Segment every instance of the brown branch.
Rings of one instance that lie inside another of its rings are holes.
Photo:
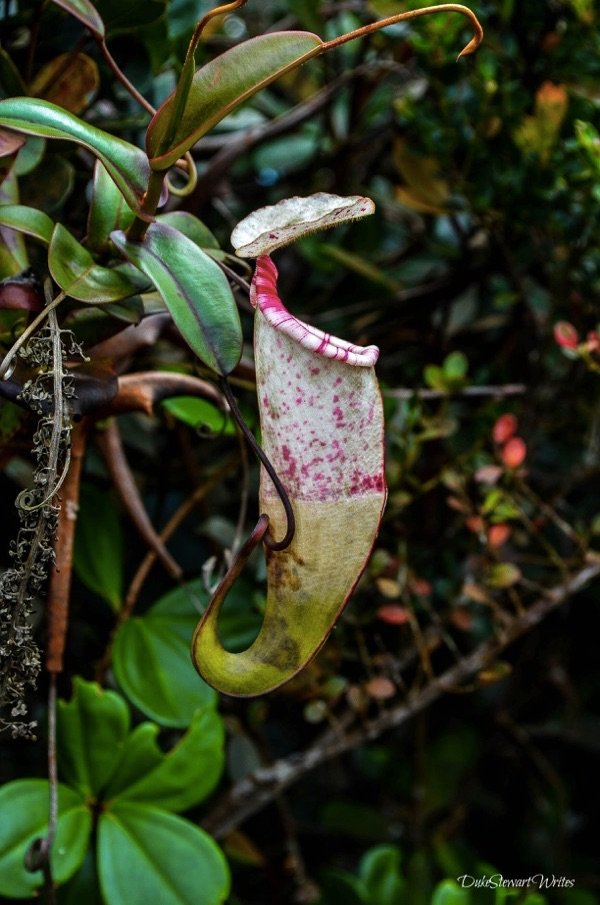
[[[179,526],[191,513],[208,494],[212,490],[231,472],[237,464],[237,456],[233,456],[202,485],[195,490],[180,506],[165,525],[160,533],[160,537],[163,542],[167,541]],[[146,555],[135,574],[130,584],[120,616],[120,622],[125,621],[131,614],[143,585],[157,557],[154,551],[150,550]]]
[[[519,638],[533,629],[564,602],[600,576],[600,561],[595,556],[589,563],[562,584],[550,590],[530,606],[526,611],[515,616],[503,626],[497,636],[489,639],[422,688],[409,695],[407,699],[346,734],[340,734],[330,731],[309,749],[278,760],[271,766],[259,768],[236,784],[202,824],[217,839],[225,836],[255,813],[270,803],[278,794],[298,781],[306,774],[327,761],[380,737],[384,732],[402,725],[429,706],[446,693],[454,691],[463,683],[486,668],[508,647]]]
[[[71,438],[71,454],[69,470],[61,492],[62,502],[55,545],[55,562],[50,574],[48,600],[48,640],[46,660],[46,666],[49,673],[56,674],[62,671],[67,628],[75,530],[79,503],[79,497],[82,467],[85,453],[88,426],[85,420],[73,426]]]
[[[227,411],[227,406],[223,396],[214,384],[194,376],[175,372],[161,371],[148,371],[128,374],[119,378],[117,394],[106,407],[96,412],[96,417],[139,411],[151,415],[158,403],[166,399],[185,395],[205,398],[211,400],[221,411]]]
[[[182,578],[183,570],[167,549],[153,525],[146,509],[125,454],[119,428],[115,420],[111,419],[104,429],[98,430],[96,434],[96,441],[119,497],[131,521],[146,544],[154,552],[170,576],[177,581]]]

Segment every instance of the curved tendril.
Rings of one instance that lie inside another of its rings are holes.
[[[219,6],[205,14],[199,21],[196,27],[188,49],[188,54],[194,52],[196,48],[202,33],[209,21],[218,16],[225,15],[242,7],[248,0],[232,0],[234,1]]]
[[[265,468],[274,486],[284,508],[287,521],[287,529],[285,535],[280,541],[276,541],[268,534],[264,535],[263,540],[266,546],[273,551],[280,551],[288,547],[292,541],[295,533],[295,517],[291,503],[287,493],[272,464],[258,443],[245,422],[226,378],[221,376],[220,384],[228,403],[233,417],[251,447]]]
[[[215,589],[205,611],[215,606],[220,607],[231,588],[243,570],[252,553],[261,541],[267,542],[267,532],[269,524],[269,517],[265,514],[261,514],[253,531],[238,551],[225,574]]]
[[[65,293],[61,291],[60,294],[47,304],[17,339],[0,364],[0,379],[7,380],[14,370],[14,364],[11,369],[11,364],[17,352],[26,341],[46,318],[50,312],[56,308],[65,298]]]
[[[181,187],[175,186],[170,179],[169,175],[166,176],[166,182],[169,192],[174,195],[180,197],[185,197],[191,194],[194,190],[198,181],[198,175],[195,163],[190,151],[187,151],[183,158],[176,162],[175,167],[180,170],[185,170],[187,174],[187,181],[185,185]]]
[[[331,48],[379,30],[384,27],[427,15],[442,12],[456,12],[468,17],[475,32],[474,36],[458,55],[458,59],[474,52],[483,40],[483,29],[475,13],[469,8],[461,4],[446,3],[407,11],[377,21],[354,30],[337,38],[324,42],[321,50]]]

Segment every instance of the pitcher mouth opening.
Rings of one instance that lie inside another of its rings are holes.
[[[373,367],[379,358],[379,348],[373,345],[364,347],[352,344],[343,339],[334,336],[308,324],[293,315],[286,309],[277,292],[277,280],[278,272],[275,264],[269,256],[262,256],[256,260],[256,267],[251,287],[250,300],[253,306],[258,308],[272,327],[282,332],[305,348],[323,357],[340,361],[355,367]]]

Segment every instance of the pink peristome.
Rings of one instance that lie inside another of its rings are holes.
[[[353,345],[309,325],[292,315],[284,306],[277,293],[277,269],[270,257],[264,256],[256,260],[256,268],[251,290],[250,298],[254,307],[258,307],[272,325],[298,342],[304,347],[326,358],[342,360],[351,366],[369,367],[374,366],[379,356],[379,349],[375,346],[362,347]]]
[[[255,347],[263,445],[291,499],[324,502],[379,497],[383,506],[386,492],[384,472],[383,413],[381,397],[373,367],[378,351],[375,347],[364,349],[330,337],[303,323],[287,312],[277,294],[275,265],[267,258],[260,258],[252,285],[252,301],[257,309]],[[275,497],[275,490],[264,474],[261,484],[263,496]]]

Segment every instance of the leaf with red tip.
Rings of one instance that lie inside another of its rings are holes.
[[[93,5],[89,0],[53,0],[54,3],[62,8],[76,18],[83,24],[98,38],[103,38],[105,33],[103,20]]]
[[[375,346],[363,348],[326,334],[300,321],[285,309],[276,291],[276,268],[270,258],[259,258],[250,297],[257,308],[255,326],[255,357],[263,446],[290,498],[296,518],[296,534],[287,549],[267,552],[268,594],[264,621],[257,639],[246,651],[236,654],[225,651],[217,638],[218,605],[209,607],[195,634],[193,654],[197,669],[209,683],[229,694],[246,696],[266,693],[291,678],[311,660],[325,642],[366,565],[376,537],[386,497],[383,443],[383,406],[373,366],[379,353]],[[271,535],[280,539],[286,531],[284,508],[266,472],[261,475],[261,511],[269,515]]]
[[[180,116],[175,116],[176,122],[172,124],[175,96],[175,91],[159,109],[150,123],[147,131],[146,146],[152,169],[166,170],[222,119],[264,87],[318,53],[323,46],[321,39],[310,32],[290,32],[266,34],[253,38],[233,47],[197,70],[192,78],[187,99]]]

